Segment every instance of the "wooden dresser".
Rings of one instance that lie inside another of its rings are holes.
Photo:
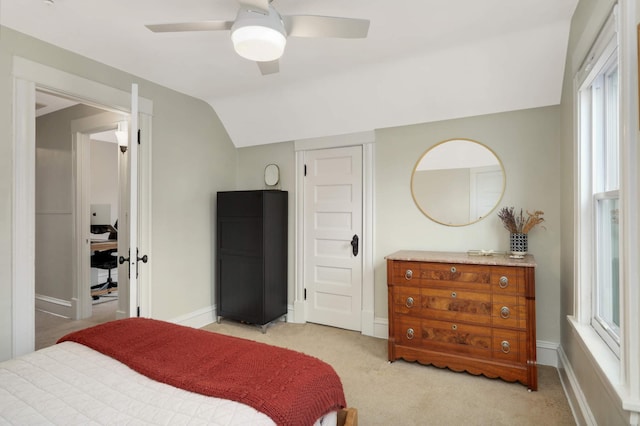
[[[474,256],[463,253],[415,251],[399,251],[386,257],[387,261],[389,321],[388,360],[404,359],[470,373],[525,384],[530,390],[537,390],[535,299],[535,260],[530,254],[521,259],[512,259],[505,255]]]

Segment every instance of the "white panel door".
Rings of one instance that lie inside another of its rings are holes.
[[[362,270],[362,147],[351,147],[317,150],[305,152],[305,161],[306,173],[304,187],[304,246],[305,256],[304,275],[307,300],[307,320],[311,322],[359,331],[361,331]]]

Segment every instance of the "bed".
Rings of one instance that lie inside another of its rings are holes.
[[[0,423],[20,424],[145,424],[276,425],[357,425],[357,412],[353,409],[347,409],[341,382],[332,367],[320,360],[291,350],[151,319],[131,318],[114,321],[69,334],[53,346],[0,363]]]

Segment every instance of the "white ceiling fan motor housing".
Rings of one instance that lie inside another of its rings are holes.
[[[267,62],[276,60],[282,56],[286,43],[286,33],[282,19],[278,12],[269,4],[269,13],[267,14],[262,11],[255,11],[244,7],[240,8],[236,19],[231,28],[231,38],[235,49],[238,54],[243,57],[250,60],[260,62]]]

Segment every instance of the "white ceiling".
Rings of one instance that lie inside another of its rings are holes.
[[[41,91],[36,91],[36,117],[39,117],[43,115],[76,105],[79,101],[71,100],[66,98]]]
[[[560,99],[570,19],[578,0],[277,0],[272,3],[283,14],[310,14],[364,18],[371,20],[369,37],[362,40],[289,38],[278,74],[262,76],[255,64],[237,56],[233,50],[228,31],[154,34],[144,24],[217,19],[234,20],[237,8],[237,0],[55,0],[52,6],[41,0],[1,0],[0,5],[0,24],[130,73],[208,102],[217,112],[235,145],[243,146],[352,133],[380,128],[557,104]]]

